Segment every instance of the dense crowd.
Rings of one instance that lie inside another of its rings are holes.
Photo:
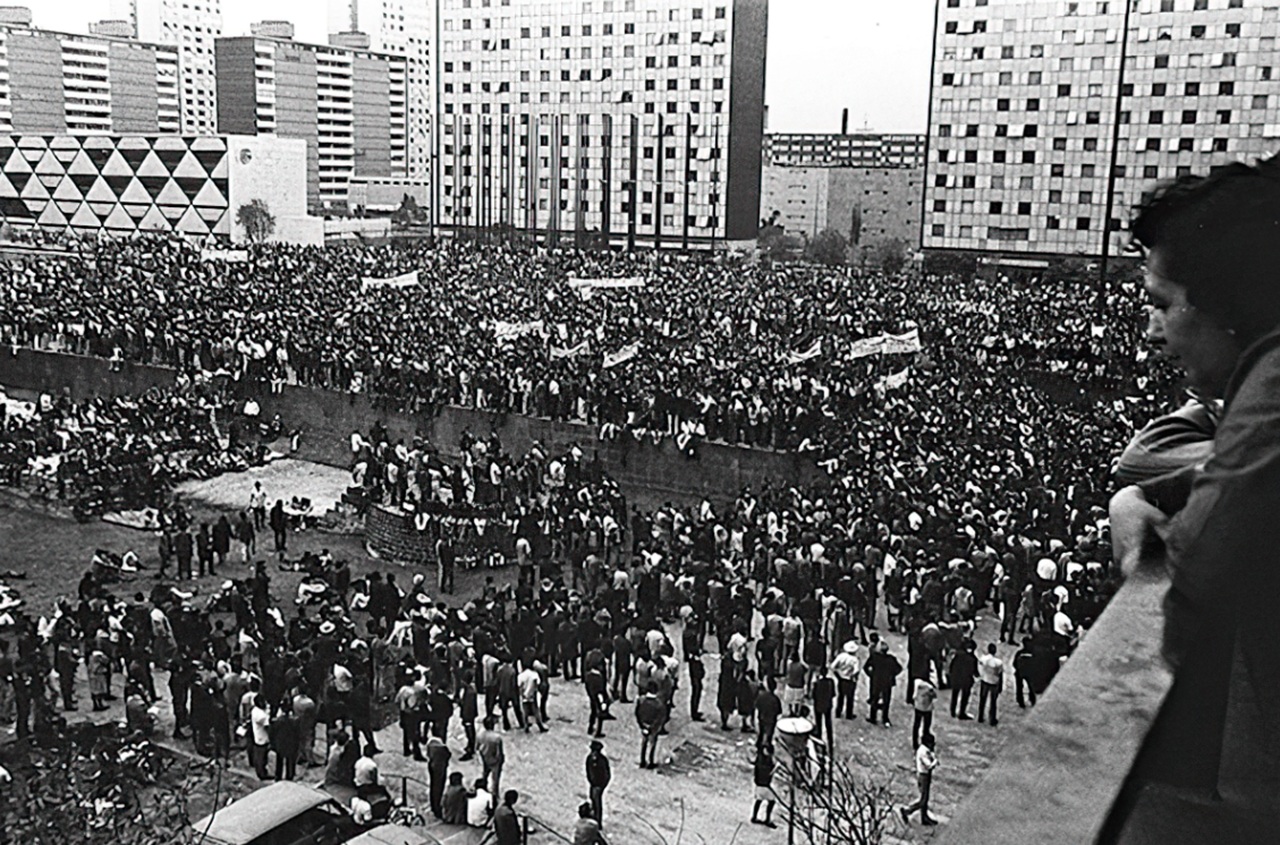
[[[689,718],[702,719],[703,651],[721,655],[713,701],[722,727],[756,731],[764,771],[780,715],[807,712],[830,738],[832,717],[853,717],[859,677],[869,676],[870,721],[887,723],[895,680],[918,711],[923,689],[953,686],[952,716],[968,718],[968,691],[980,684],[980,711],[995,725],[1000,657],[976,644],[973,621],[987,607],[1000,608],[1002,641],[1021,644],[1011,669],[1033,701],[1116,587],[1103,509],[1112,488],[1105,456],[1119,451],[1138,420],[1168,405],[1172,392],[1168,369],[1134,352],[1143,320],[1136,282],[1083,286],[1030,279],[852,275],[820,268],[748,266],[712,259],[443,244],[432,248],[255,248],[247,264],[208,263],[176,241],[143,239],[87,245],[78,259],[38,260],[0,270],[0,339],[13,347],[52,345],[118,360],[171,363],[184,373],[223,371],[246,385],[286,381],[371,393],[394,405],[422,410],[449,403],[593,423],[607,436],[654,433],[805,451],[824,469],[824,480],[806,489],[774,485],[726,493],[726,503],[630,512],[606,475],[582,454],[507,456],[495,438],[460,443],[463,464],[449,465],[420,443],[394,443],[382,428],[352,440],[353,477],[366,498],[425,514],[478,507],[511,527],[506,557],[522,565],[519,582],[451,607],[430,597],[452,581],[357,579],[347,564],[313,554],[298,562],[317,590],[293,612],[272,605],[265,562],[201,611],[174,585],[125,603],[90,578],[44,631],[23,630],[18,659],[30,679],[81,651],[93,678],[123,671],[142,710],[156,697],[148,667],[166,665],[180,733],[190,728],[201,751],[226,754],[240,728],[258,774],[267,777],[267,748],[278,752],[277,778],[303,763],[329,761],[325,780],[369,794],[374,702],[393,691],[408,755],[426,754],[436,815],[444,815],[450,720],[459,718],[468,739],[462,757],[481,756],[489,796],[501,796],[502,742],[496,724],[545,727],[550,678],[583,679],[593,733],[601,731],[610,702],[635,697],[648,768],[687,674]],[[860,340],[916,329],[921,353],[862,354]],[[633,277],[645,285],[578,294],[570,279]],[[418,271],[415,287],[362,289],[361,279]],[[876,628],[908,635],[903,668]],[[331,724],[334,749],[315,756],[315,725]],[[446,530],[436,548],[441,567],[457,553]],[[666,621],[683,622],[673,643]]]

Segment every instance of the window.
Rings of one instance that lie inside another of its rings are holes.
[[[1082,231],[1086,231],[1090,229],[1091,225],[1091,219],[1088,217],[1078,217],[1076,223],[1076,229]]]
[[[932,224],[931,229],[931,235],[934,237],[943,237],[945,233],[945,226],[942,224]]]
[[[1219,95],[1228,96],[1234,95],[1234,81],[1224,81],[1219,83]],[[1263,77],[1265,79],[1269,79],[1269,74]],[[1269,71],[1269,67],[1264,69]]]
[[[1054,216],[1048,216],[1046,219],[1046,228],[1050,230],[1056,230],[1060,228],[1060,221],[1058,217]]]
[[[1100,113],[1097,111],[1086,111],[1085,122],[1087,124],[1098,124],[1100,121]]]
[[[1154,67],[1158,69],[1166,69],[1169,65],[1169,59],[1167,55],[1158,55],[1154,57]]]
[[[1260,95],[1254,95],[1252,98],[1252,109],[1266,109],[1268,102],[1268,97],[1265,93]]]
[[[1034,124],[1027,124],[1024,126],[1023,137],[1028,138],[1038,137],[1038,125]]]
[[[1078,195],[1078,203],[1084,205],[1089,205],[1093,203],[1092,192],[1088,191],[1081,191]]]
[[[1206,27],[1203,25],[1193,25],[1190,34],[1192,39],[1204,39],[1206,32]]]
[[[945,34],[956,34],[958,31],[958,22],[954,21],[946,21],[944,28]]]
[[[1055,189],[1049,191],[1049,202],[1054,203],[1060,203],[1062,198],[1062,194],[1061,190]]]
[[[1225,125],[1231,123],[1232,110],[1228,109],[1225,109],[1216,111],[1217,123]]]
[[[976,187],[976,177],[972,175],[966,175],[962,177],[962,188],[972,189]]]
[[[1155,152],[1160,151],[1161,146],[1160,139],[1156,138],[1148,138],[1146,141],[1146,151]]]
[[[995,150],[992,154],[992,159],[993,163],[1002,164],[1006,162],[1006,152],[1003,150]]]
[[[1040,102],[1038,98],[1029,98],[1026,102],[1026,111],[1039,111],[1040,107]]]
[[[1195,11],[1202,11],[1208,9],[1208,0],[1194,0],[1194,7],[1193,7]]]
[[[1164,114],[1162,110],[1154,110],[1148,113],[1148,124],[1163,124],[1164,120]]]
[[[979,127],[975,124],[970,124],[966,126],[965,137],[978,137]]]
[[[935,199],[933,209],[934,212],[942,213],[946,212],[946,199]]]
[[[1165,96],[1167,92],[1167,87],[1166,83],[1154,83],[1152,86],[1152,96]]]
[[[1010,103],[1009,99],[1005,98],[1001,98],[997,100],[997,111],[1009,111],[1010,107]]]
[[[1183,110],[1181,114],[1181,123],[1185,125],[1194,124],[1197,122],[1197,112],[1194,110]]]
[[[1022,164],[1034,164],[1036,159],[1035,151],[1030,150],[1026,150],[1022,152]]]
[[[1065,165],[1060,163],[1051,164],[1051,177],[1065,177]]]
[[[1056,151],[1067,151],[1067,138],[1054,138],[1052,148]]]
[[[991,201],[989,204],[989,213],[993,215],[998,215],[1003,213],[1003,203],[1000,201]]]
[[[1174,0],[1160,0],[1160,12],[1170,12],[1174,11]]]
[[[1014,47],[1010,46],[1003,46],[1001,49],[1001,59],[1014,59]]]
[[[1031,203],[1024,201],[1018,203],[1017,210],[1017,214],[1022,215],[1029,215],[1031,212]]]
[[[1081,167],[1081,174],[1082,178],[1091,178],[1095,176],[1096,172],[1095,164],[1083,164]]]

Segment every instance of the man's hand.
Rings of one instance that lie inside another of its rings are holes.
[[[1141,488],[1133,485],[1122,489],[1111,498],[1109,508],[1110,526],[1114,560],[1120,564],[1123,574],[1127,577],[1133,574],[1141,563],[1143,549],[1149,539],[1161,533],[1169,521],[1169,517],[1146,500]]]

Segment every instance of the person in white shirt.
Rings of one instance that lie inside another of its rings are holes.
[[[926,732],[915,754],[915,766],[919,790],[919,797],[917,801],[899,809],[904,823],[909,823],[910,815],[918,809],[920,812],[922,825],[936,825],[937,821],[929,815],[932,773],[939,763],[935,750],[936,740],[932,734]]]
[[[372,804],[357,794],[351,798],[351,811],[352,817],[356,824],[363,827],[372,825],[373,821],[373,811]]]
[[[840,718],[854,719],[854,708],[857,680],[860,669],[857,645],[852,639],[843,644],[841,651],[830,664],[830,671],[836,682],[837,694],[834,716]]]
[[[1002,689],[1004,665],[1002,660],[998,657],[996,644],[990,642],[986,654],[979,658],[978,672],[980,684],[979,697],[979,711],[978,722],[984,722],[987,711],[987,702],[990,701],[990,723],[992,727],[997,726],[997,699]]]
[[[492,796],[486,789],[486,779],[482,777],[476,779],[474,786],[474,794],[468,798],[467,811],[467,821],[470,826],[482,828],[488,826],[492,811]]]
[[[249,718],[251,743],[249,750],[249,758],[259,779],[268,780],[267,760],[270,743],[269,727],[270,721],[270,715],[266,707],[265,699],[261,694],[257,694],[253,700]]]
[[[548,730],[543,721],[537,698],[540,679],[540,674],[531,666],[527,666],[517,677],[517,684],[519,688],[521,703],[525,715],[524,724],[525,733],[529,732],[530,719],[535,721],[540,731],[544,733]]]
[[[355,766],[354,783],[357,788],[367,785],[376,785],[379,781],[379,771],[377,762],[373,758],[374,749],[370,746],[366,746],[361,757],[357,759]]]

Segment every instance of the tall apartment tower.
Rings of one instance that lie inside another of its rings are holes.
[[[6,72],[0,75],[0,134],[37,134],[176,133],[180,129],[178,98],[178,54],[172,47],[105,35],[70,34],[32,27],[30,10],[11,6],[0,15],[0,57]]]
[[[406,58],[375,52],[361,44],[352,46],[308,44],[291,40],[292,28],[278,22],[256,25],[252,36],[217,39],[218,132],[230,134],[274,134],[282,137],[301,138],[307,141],[308,199],[309,208],[346,207],[349,182],[350,178],[405,176],[406,108]]]
[[[436,19],[436,0],[331,0],[329,8],[329,32],[335,34],[357,31],[369,36],[369,48],[373,51],[405,57],[406,63],[407,105],[407,139],[406,160],[408,177],[429,178],[432,144],[431,134],[434,101],[433,80],[433,47]]]
[[[445,230],[504,227],[548,237],[588,237],[632,245],[692,247],[755,237],[758,228],[764,113],[764,78],[768,4],[766,0],[442,0],[439,15],[439,121],[433,179],[436,221]]]
[[[183,134],[213,134],[217,128],[214,42],[222,33],[221,0],[112,0],[112,17],[131,21],[137,39],[176,46],[179,54],[181,127]]]
[[[1133,0],[1126,10],[1126,0],[938,0],[923,220],[923,247],[928,250],[970,250],[1047,255],[1098,255],[1124,247],[1131,210],[1156,183],[1187,173],[1207,173],[1213,166],[1268,156],[1280,149],[1280,21],[1275,0]]]

